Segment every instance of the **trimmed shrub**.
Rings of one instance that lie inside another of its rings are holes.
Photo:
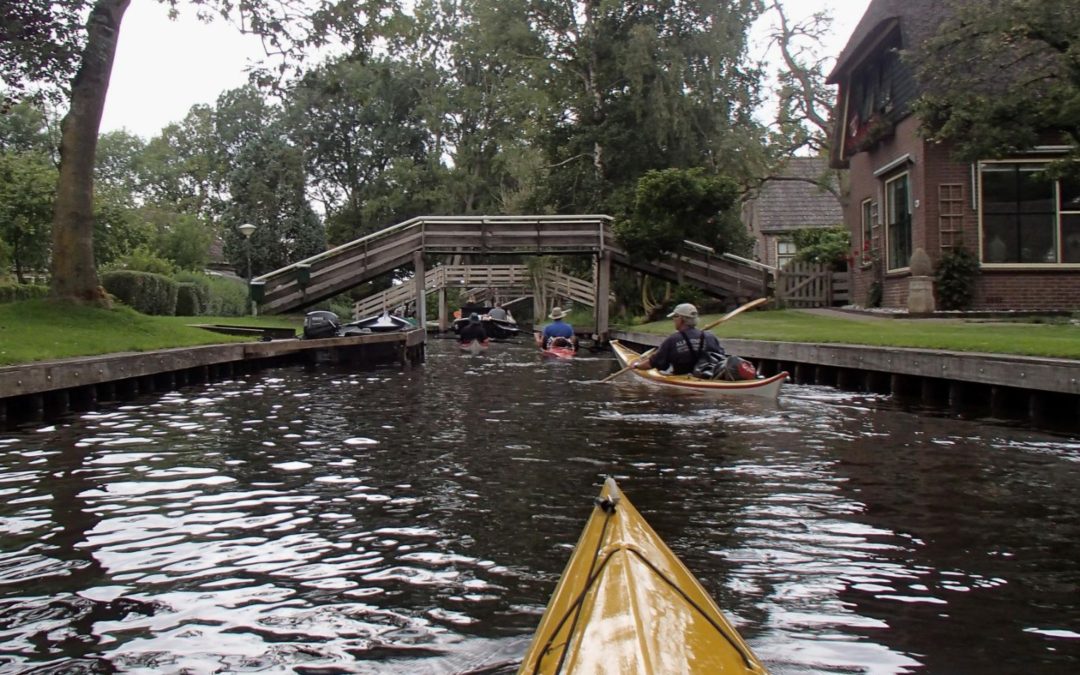
[[[197,315],[183,313],[190,309],[197,308],[199,314],[208,314],[211,303],[212,293],[210,278],[205,273],[190,271],[181,271],[172,276],[181,286],[178,295],[177,316]],[[191,290],[195,295],[194,301],[198,303],[193,306],[184,303],[190,302],[183,298],[185,284],[190,286]]]
[[[875,280],[870,284],[867,295],[867,307],[876,308],[881,307],[883,299],[883,284],[879,281]]]
[[[965,249],[954,249],[941,257],[936,270],[935,289],[940,310],[968,310],[972,305],[975,294],[975,282],[980,273],[980,263],[974,255]]]
[[[32,284],[6,283],[0,282],[0,303],[7,303],[48,297],[49,289],[48,285]]]
[[[208,285],[209,295],[204,306],[204,313],[213,316],[242,316],[247,314],[249,310],[248,299],[248,291],[245,281],[218,276],[207,276],[206,280]]]
[[[177,287],[176,316],[196,316],[202,313],[203,304],[200,295],[198,285],[193,282],[178,282]]]
[[[103,287],[123,303],[144,314],[157,315],[175,315],[177,303],[178,283],[171,278],[158,274],[125,270],[116,270],[103,274],[101,279]]]

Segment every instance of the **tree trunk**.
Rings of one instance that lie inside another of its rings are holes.
[[[79,69],[72,83],[70,108],[61,124],[60,169],[52,230],[51,297],[55,300],[70,300],[88,304],[109,305],[108,297],[100,286],[93,254],[93,172],[100,123],[114,59],[121,21],[131,0],[97,0],[87,22],[87,42]]]

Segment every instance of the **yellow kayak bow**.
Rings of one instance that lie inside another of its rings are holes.
[[[704,674],[767,673],[763,666],[704,589],[619,490],[613,478],[608,478],[543,616],[518,674],[608,674],[699,673]]]

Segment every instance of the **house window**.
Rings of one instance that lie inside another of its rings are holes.
[[[779,239],[776,243],[777,251],[777,268],[784,268],[795,256],[797,249],[796,244],[790,240]]]
[[[939,202],[938,206],[939,216],[939,224],[940,246],[943,251],[954,250],[963,246],[963,224],[964,200],[962,184],[939,184],[938,189]]]
[[[1080,263],[1080,185],[1074,181],[1050,179],[1045,173],[1045,165],[1031,162],[992,162],[980,164],[980,198],[982,261],[991,264],[1041,264]]]
[[[872,199],[867,199],[862,202],[861,207],[861,240],[860,247],[861,255],[860,259],[862,265],[868,265],[872,262],[874,249],[873,239],[877,216],[877,203]]]
[[[1060,197],[1059,204],[1060,213],[1061,263],[1080,263],[1080,181],[1074,180],[1060,180],[1058,187]]]
[[[887,262],[887,270],[907,268],[912,252],[912,219],[910,199],[909,174],[905,173],[885,182],[885,198]]]

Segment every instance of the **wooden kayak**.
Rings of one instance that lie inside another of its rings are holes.
[[[459,345],[462,351],[467,351],[473,355],[477,355],[486,351],[489,345],[489,341],[487,339],[483,340],[473,340],[466,342],[460,342]]]
[[[657,384],[687,390],[710,393],[777,398],[782,384],[788,377],[788,372],[783,372],[768,378],[738,381],[716,380],[705,380],[686,375],[666,375],[655,369],[641,370],[634,369],[629,374]],[[611,340],[610,345],[623,368],[638,359],[640,354],[617,340]]]
[[[621,492],[613,479],[607,478],[583,532],[547,606],[518,674],[595,674],[600,673],[648,675],[654,673],[698,673],[702,674],[767,673],[764,667],[697,580],[653,530]]]

